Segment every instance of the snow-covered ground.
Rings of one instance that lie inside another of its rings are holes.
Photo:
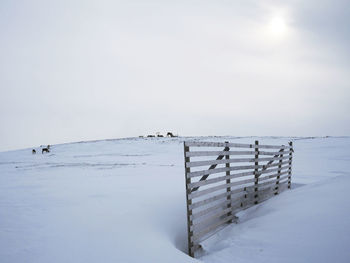
[[[225,137],[202,137],[198,138],[136,138],[53,145],[51,153],[31,155],[31,149],[0,153],[0,262],[164,262],[244,262],[350,262],[350,204],[347,193],[350,188],[350,138],[305,138],[251,137],[247,138]],[[186,214],[183,148],[182,140],[195,140],[245,142],[253,143],[257,138],[261,143],[284,144],[293,139],[294,147],[292,189],[239,214],[239,224],[232,224],[203,243],[204,252],[199,259],[187,257]]]

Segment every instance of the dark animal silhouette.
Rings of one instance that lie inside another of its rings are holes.
[[[172,132],[168,132],[167,135],[167,137],[175,137]]]
[[[50,152],[49,148],[43,148],[42,151],[42,155],[44,152],[49,153]]]
[[[155,137],[155,135],[149,135],[146,137]]]
[[[36,154],[36,150],[34,149],[32,149],[32,154]]]
[[[165,137],[163,135],[159,134],[158,133],[157,137]]]

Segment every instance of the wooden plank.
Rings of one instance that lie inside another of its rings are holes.
[[[276,164],[271,163],[270,164],[264,165],[263,164],[263,168],[259,171],[259,176],[267,171],[268,171],[269,168],[279,166],[279,163],[274,163]],[[290,161],[286,161],[282,162],[282,165],[288,164],[289,162]]]
[[[215,183],[226,180],[242,177],[251,175],[255,175],[254,174],[253,170],[252,172],[246,172],[235,174],[222,176],[205,180],[203,181],[194,182],[190,184],[189,183],[189,188],[197,187],[199,186],[203,186]],[[228,173],[230,172],[228,171],[227,171]]]
[[[197,220],[200,218],[204,217],[209,214],[217,210],[221,210],[225,208],[229,203],[231,207],[231,211],[236,205],[239,205],[244,199],[244,191],[242,191],[240,195],[235,197],[235,199],[227,200],[229,199],[227,199],[222,202],[216,204],[212,206],[206,208],[197,212],[193,213],[191,218],[192,218],[193,221]]]
[[[199,180],[202,181],[206,180],[209,175],[210,174],[206,174]],[[216,168],[217,164],[212,164],[209,168],[209,170],[212,170]],[[220,160],[223,159],[224,155],[219,155],[221,156],[218,156],[216,160]],[[191,190],[193,191],[197,191],[199,187],[199,186],[193,189]],[[229,151],[229,149],[230,148],[226,147],[225,146],[224,151]]]
[[[279,163],[278,169],[278,173],[276,179],[276,184],[275,182],[277,189],[280,181],[280,177],[282,172],[281,173],[282,167],[282,160],[280,160]],[[283,156],[284,153],[283,150],[280,156]],[[278,191],[277,191],[275,192],[274,193],[274,194],[278,194]],[[286,156],[286,157],[290,158],[287,156]]]
[[[191,241],[193,241],[193,242],[198,240],[207,234],[211,232],[220,226],[228,222],[234,218],[234,216],[232,215],[227,217],[223,219],[222,219],[214,224],[201,231],[197,233],[191,237]]]
[[[214,160],[198,161],[190,162],[186,163],[186,167],[196,167],[210,165],[214,165],[231,163],[246,162],[254,162],[257,160],[254,158],[237,158],[235,159],[218,159]],[[275,157],[263,158],[259,158],[259,162],[267,161],[270,162],[282,160],[287,159],[289,159],[289,156],[284,156],[286,157]]]
[[[258,187],[259,181],[258,183],[259,177],[259,173],[258,168],[255,168],[254,173],[255,180],[254,183],[255,187],[254,189],[255,193],[254,198],[258,198]],[[258,166],[259,164],[259,154],[258,150],[259,142],[257,141],[255,141],[255,166]],[[256,199],[255,204],[259,203],[258,202]]]
[[[259,176],[261,176],[265,174],[273,173],[278,172],[278,169],[280,168],[275,168],[273,169],[268,169],[263,171],[259,173]],[[287,170],[289,169],[289,165],[285,166],[282,166],[282,170],[281,168],[282,171]]]
[[[259,149],[288,149],[291,147],[288,145],[279,145],[281,146],[275,145],[259,145]]]
[[[195,209],[200,207],[204,205],[207,205],[211,203],[225,198],[225,200],[227,196],[227,192],[214,196],[208,198],[200,201],[194,202],[191,204],[190,209]],[[238,194],[244,191],[244,188],[240,188],[238,189],[232,190],[230,194],[231,194],[231,198],[234,195]]]
[[[213,202],[217,201],[221,199],[226,199],[227,195],[227,192],[220,194],[200,201],[194,202],[192,204],[190,208],[194,210],[195,209],[205,205],[207,205]],[[241,192],[243,191],[242,189]]]
[[[227,155],[250,155],[254,154],[254,151],[194,151],[186,153],[186,156],[191,157],[197,157],[210,156]]]
[[[268,162],[265,167],[264,166],[260,172],[264,171],[265,170],[269,167],[271,167],[273,162],[275,161],[272,160]],[[284,149],[280,149],[279,152],[285,151],[284,150]],[[276,155],[274,155],[274,157],[278,157],[280,155],[278,154]]]
[[[225,216],[229,217],[232,216],[227,214],[231,212],[231,208],[227,208],[223,210],[210,216],[211,217],[207,217],[202,220],[198,222],[194,222],[194,223],[192,226],[191,230],[195,232],[196,231],[200,231],[203,226],[209,225],[211,222],[212,224],[215,219]]]
[[[227,216],[231,216],[232,214],[230,210],[231,210],[231,193],[230,195],[231,189],[230,184],[231,182],[229,177],[228,179],[226,179],[226,186],[227,184],[226,192],[228,193],[227,198],[227,199],[229,202],[227,205],[228,211]],[[230,176],[230,171],[227,171],[226,173],[226,177],[228,177]],[[229,155],[225,155],[225,159],[228,160],[230,159],[230,157]],[[230,168],[230,164],[228,163],[225,164],[226,168]],[[226,143],[228,143],[227,141]],[[230,223],[232,223],[231,221]]]
[[[229,144],[217,142],[185,142],[186,145],[190,147],[227,147],[225,146],[229,147],[246,148],[253,148],[251,144],[247,144],[229,143]]]
[[[255,153],[255,151],[192,151],[186,153],[186,157],[200,157],[209,156],[228,155],[232,155],[236,156],[245,155],[254,155]],[[273,152],[259,151],[259,155],[275,155],[280,153],[278,152]],[[287,154],[291,151],[285,151],[285,154]]]
[[[289,190],[291,187],[291,183],[292,167],[292,160],[293,144],[291,140],[289,143],[289,145],[291,148],[291,152],[289,154],[289,167],[290,165],[289,171],[289,175],[288,186]]]
[[[261,187],[269,185],[275,185],[275,181],[273,180],[269,180],[271,181],[262,182],[264,183],[259,183],[259,187]]]
[[[192,172],[191,172],[187,175],[192,178],[192,177],[196,177],[204,175],[208,175],[218,173],[230,171],[244,170],[257,168],[254,166],[255,165],[245,165],[243,166],[239,166],[231,167],[227,168],[227,167],[211,169],[212,170],[204,170]],[[259,168],[263,168],[263,165],[262,165],[258,167]]]
[[[201,191],[193,192],[189,195],[189,197],[192,201],[193,198],[196,198],[204,195],[210,193],[223,189],[227,188],[225,187],[230,187],[235,186],[247,184],[255,181],[255,178],[251,179],[248,179],[235,182],[228,184],[224,184],[220,185],[207,189]]]
[[[274,167],[280,165],[278,164],[269,164],[267,165],[258,165],[257,167],[254,165],[234,166],[229,168],[225,167],[221,168],[217,168],[209,170],[204,170],[192,172],[190,172],[186,175],[190,178],[195,177],[206,175],[207,175],[224,172],[229,171],[245,170],[259,168],[263,168],[261,169],[263,170],[259,171],[259,175],[269,168]],[[285,161],[287,162],[283,162],[282,165],[287,164],[289,164],[289,161]]]
[[[262,181],[275,178],[282,175],[287,174],[288,174],[288,171],[286,171],[284,172],[278,173],[262,177],[259,177],[259,181]]]
[[[224,199],[226,200],[224,201],[209,207],[197,212],[192,214],[192,220],[194,221],[211,213],[217,210],[221,210],[226,207],[228,203],[231,203],[231,200]]]
[[[199,142],[189,141],[184,143],[186,144],[184,145],[191,147],[223,147],[242,148],[255,148],[255,145],[253,144],[230,143],[226,144],[227,143],[217,142]],[[268,149],[288,149],[291,147],[288,145],[259,145],[259,148]]]
[[[286,177],[280,178],[280,184],[286,182],[290,181],[289,180],[289,176],[284,176]]]
[[[186,157],[186,152],[190,151],[189,150],[189,147],[184,144],[184,150],[185,168],[185,177],[186,193],[186,197],[187,217],[187,222],[188,242],[188,250],[189,256],[194,257],[194,253],[192,239],[193,233],[191,230],[192,221],[191,219],[192,211],[189,207],[191,206],[192,202],[193,201],[189,199],[190,190],[187,186],[191,183],[191,179],[192,178],[188,177],[188,173],[190,173],[190,168],[186,167],[186,162],[188,162],[190,161],[190,157]]]
[[[278,155],[281,153],[279,152],[273,152],[259,151],[259,155]],[[284,151],[284,154],[287,154],[291,152],[292,151],[286,150],[288,151]]]

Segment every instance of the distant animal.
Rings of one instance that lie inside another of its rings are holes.
[[[42,155],[44,152],[49,153],[50,152],[49,148],[42,148]]]
[[[147,137],[155,137],[155,135],[147,135]]]
[[[32,149],[32,154],[36,154],[36,150],[34,149]]]
[[[163,135],[159,134],[158,133],[157,137],[165,137]]]
[[[175,137],[172,132],[168,132],[167,135],[167,137]]]

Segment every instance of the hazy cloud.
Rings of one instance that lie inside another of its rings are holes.
[[[349,101],[350,97],[349,42],[349,4],[345,1],[266,1],[259,3],[251,1],[37,1],[3,1],[0,5],[0,84],[1,90],[0,105],[1,139],[0,150],[50,143],[141,135],[151,132],[172,130],[182,135],[228,134],[233,135],[346,135],[350,133]]]

